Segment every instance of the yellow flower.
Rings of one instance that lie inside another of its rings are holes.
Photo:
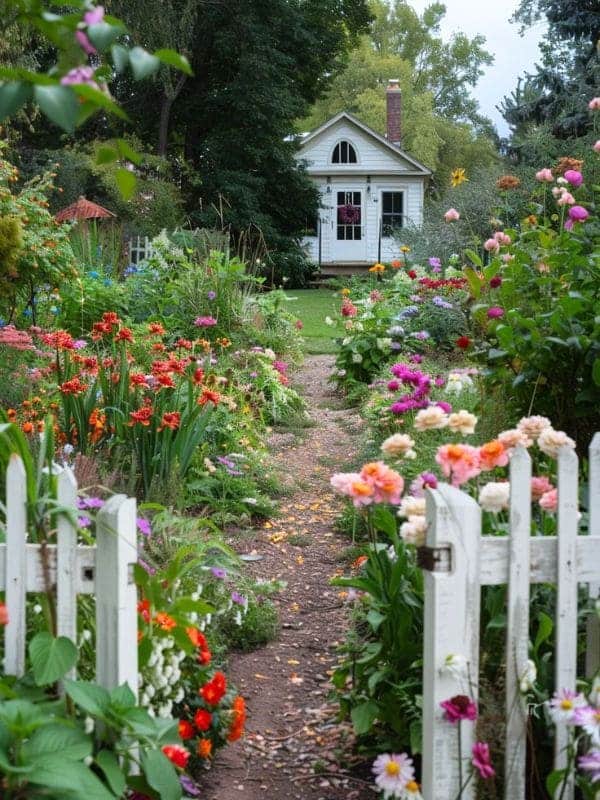
[[[382,273],[386,270],[384,265],[380,263],[377,263],[369,269],[369,272],[374,273]]]
[[[457,168],[452,171],[451,176],[451,186],[456,187],[469,179],[466,176],[464,168]]]
[[[341,291],[341,295],[345,297],[350,295],[350,289],[346,288],[343,288]]]
[[[410,252],[410,247],[406,245],[404,245],[400,247],[400,251],[405,254]]]

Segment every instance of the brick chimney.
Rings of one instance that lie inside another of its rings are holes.
[[[402,97],[398,79],[390,79],[386,91],[387,125],[387,138],[390,143],[400,146],[401,142],[402,122]]]

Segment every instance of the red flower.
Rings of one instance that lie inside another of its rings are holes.
[[[129,422],[129,426],[132,426],[138,423],[144,426],[149,426],[153,411],[152,407],[146,406],[146,407],[130,413],[131,421]]]
[[[183,747],[178,745],[166,745],[162,747],[162,751],[167,758],[176,766],[182,769],[186,768],[190,755],[189,751]]]
[[[456,723],[462,720],[475,720],[477,717],[477,706],[468,696],[462,695],[458,695],[439,703],[445,712],[445,716],[448,721],[452,723]]]
[[[96,341],[106,334],[111,334],[112,328],[110,324],[103,322],[98,322],[93,324],[92,337],[93,340]]]
[[[137,606],[137,610],[138,612],[146,623],[149,623],[151,618],[150,611],[150,601],[147,599],[139,602]]]
[[[9,620],[8,610],[5,603],[0,603],[0,625],[4,626],[8,624]]]
[[[212,657],[210,650],[206,649],[201,649],[197,657],[197,661],[204,666],[210,664]]]
[[[79,377],[76,377],[69,380],[60,385],[60,391],[64,394],[69,394],[76,395],[84,393],[88,389],[88,385],[82,383]]]
[[[410,278],[414,280],[415,279],[417,278],[417,274],[416,271],[411,269],[407,273]]]
[[[499,276],[495,276],[491,278],[489,283],[491,288],[498,288],[502,283],[502,278]]]
[[[456,344],[458,348],[466,350],[470,347],[471,341],[469,337],[465,335],[463,335],[456,340]]]
[[[198,692],[209,705],[216,706],[221,700],[225,694],[227,689],[226,678],[222,672],[218,671],[209,682],[204,685]]]
[[[200,368],[198,368],[194,371],[193,380],[195,384],[200,384],[203,382],[204,376],[204,371]]]
[[[133,343],[133,333],[130,329],[126,327],[122,327],[118,332],[115,337],[115,341],[125,341]]]
[[[166,374],[170,372],[170,367],[168,361],[157,361],[153,361],[151,369],[153,375],[157,376],[161,374]]]
[[[176,358],[171,358],[168,362],[168,366],[170,371],[180,374],[184,374],[187,366],[187,360],[184,358],[180,360]]]
[[[175,384],[173,380],[170,375],[166,374],[161,374],[155,377],[160,388],[175,388]]]
[[[181,739],[183,740],[192,739],[195,735],[195,730],[191,722],[187,720],[180,720],[178,724],[178,732]]]
[[[148,324],[149,333],[157,335],[161,335],[165,333],[165,330],[162,324],[157,322],[153,322]]]
[[[216,405],[220,402],[220,394],[217,392],[209,390],[204,390],[198,401],[197,401],[199,405],[205,405],[210,402]]]
[[[57,349],[64,350],[70,350],[74,349],[74,341],[69,333],[63,330],[59,330],[54,332],[41,335],[40,338],[42,342]]]
[[[191,350],[193,346],[191,340],[180,338],[175,343],[176,347],[182,348],[184,349]]]
[[[102,318],[103,322],[108,325],[112,326],[113,325],[119,325],[121,321],[116,312],[104,312]]]
[[[168,428],[172,430],[176,430],[180,426],[181,416],[180,412],[165,412],[163,415],[160,427],[158,428],[159,432],[166,428]]]
[[[198,731],[203,732],[208,731],[211,726],[212,720],[212,714],[204,709],[198,709],[195,714],[194,719],[194,723]]]
[[[152,351],[157,352],[163,352],[166,350],[166,346],[163,343],[157,342],[152,345]]]
[[[145,374],[139,373],[130,373],[129,380],[132,387],[137,385],[146,387],[148,386]]]
[[[228,741],[232,742],[238,740],[243,734],[247,715],[246,712],[245,699],[241,696],[237,696],[232,703],[232,712],[233,716],[228,735],[227,736]]]

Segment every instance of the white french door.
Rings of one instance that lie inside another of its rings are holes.
[[[335,202],[333,210],[333,244],[332,253],[334,262],[343,262],[362,261],[366,260],[366,224],[364,202],[364,195],[362,190],[348,187],[335,190],[334,194]]]

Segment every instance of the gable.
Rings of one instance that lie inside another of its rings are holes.
[[[301,145],[297,158],[304,162],[310,174],[344,174],[350,172],[355,174],[400,173],[425,176],[430,172],[398,149],[384,140],[380,136],[346,114],[340,114],[308,136],[306,142]],[[357,164],[332,164],[332,155],[335,147],[342,139],[350,142],[357,151]]]

